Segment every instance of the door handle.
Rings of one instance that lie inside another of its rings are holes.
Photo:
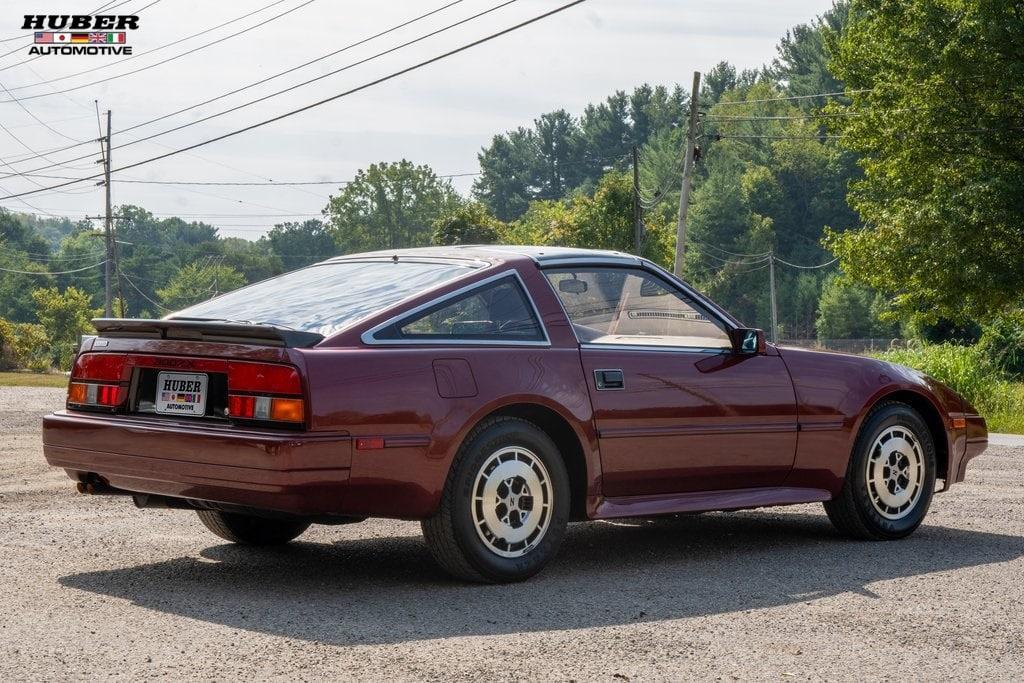
[[[595,379],[595,383],[597,390],[621,390],[625,389],[624,376],[622,369],[597,369],[594,371]]]

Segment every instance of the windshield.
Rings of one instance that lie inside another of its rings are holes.
[[[334,262],[315,265],[239,289],[171,314],[166,318],[173,319],[190,318],[264,323],[317,333],[328,336],[359,320],[420,292],[470,272],[477,266],[463,263],[399,261],[382,262]]]

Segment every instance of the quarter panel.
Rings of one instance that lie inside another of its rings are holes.
[[[596,442],[590,422],[590,408],[577,349],[522,347],[461,347],[457,353],[470,367],[477,389],[476,396],[441,397],[434,375],[434,361],[451,357],[451,349],[407,347],[403,348],[304,349],[310,388],[313,431],[336,432],[343,424],[355,443],[345,505],[352,513],[415,518],[429,516],[436,508],[453,458],[466,435],[479,420],[503,406],[530,402],[552,409],[566,419],[580,438],[585,453],[592,448],[596,456]],[[360,438],[383,437],[383,448],[360,448]]]

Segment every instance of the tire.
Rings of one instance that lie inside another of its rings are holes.
[[[930,431],[921,416],[911,406],[896,402],[885,402],[873,409],[866,419],[857,437],[841,492],[837,497],[823,504],[829,519],[840,532],[850,537],[867,540],[892,540],[909,536],[921,524],[927,512],[934,492],[936,476],[936,459],[934,442]]]
[[[234,543],[249,545],[278,545],[286,543],[298,537],[309,527],[310,523],[296,520],[276,519],[210,510],[197,510],[198,517],[205,527],[221,538]]]
[[[559,451],[550,437],[533,423],[514,417],[495,417],[480,423],[467,437],[451,466],[438,511],[434,516],[422,522],[424,536],[433,557],[442,568],[456,578],[481,583],[498,583],[522,581],[537,573],[555,556],[561,544],[570,512],[570,489],[568,475]]]

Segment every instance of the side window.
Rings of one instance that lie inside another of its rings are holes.
[[[580,341],[593,344],[617,344],[711,348],[730,348],[728,335],[720,323],[669,283],[650,273],[641,270],[620,268],[585,268],[570,270],[545,271],[546,275],[562,303]]]
[[[437,304],[381,329],[373,335],[374,339],[384,341],[406,340],[527,341],[545,341],[543,331],[518,281],[511,275]]]

